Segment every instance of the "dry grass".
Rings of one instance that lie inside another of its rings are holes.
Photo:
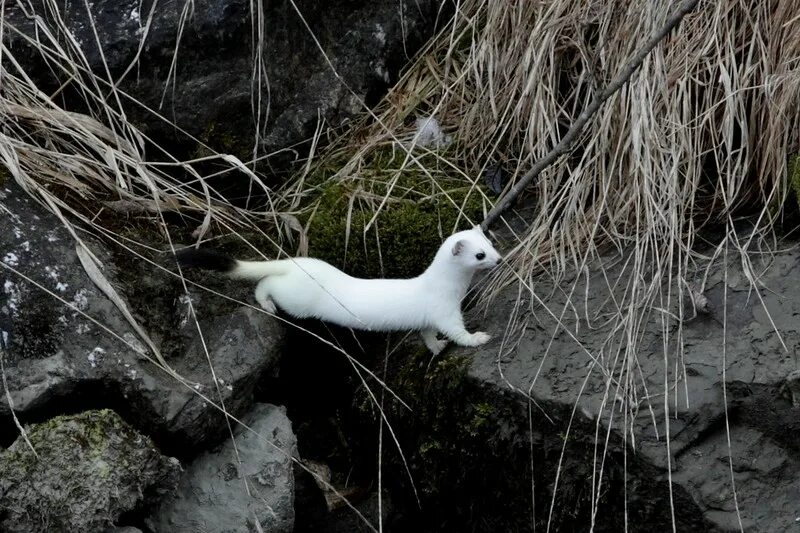
[[[86,111],[80,115],[60,108],[52,96],[41,93],[7,47],[0,51],[0,158],[15,180],[65,220],[92,226],[92,215],[63,200],[60,189],[103,202],[103,209],[150,214],[163,225],[162,212],[172,210],[196,217],[198,241],[212,228],[235,232],[245,227],[261,232],[264,221],[278,228],[273,234],[290,235],[301,230],[295,218],[313,191],[310,178],[317,169],[338,165],[333,179],[356,184],[350,206],[372,214],[366,232],[389,203],[399,198],[448,197],[455,209],[477,199],[487,212],[497,198],[482,185],[484,169],[498,162],[510,173],[505,190],[553,147],[592,98],[668,15],[673,2],[630,3],[621,1],[553,2],[469,0],[457,3],[456,16],[430,44],[378,107],[321,153],[315,152],[293,181],[276,194],[264,187],[248,163],[223,154],[210,155],[229,168],[250,173],[256,185],[269,196],[271,209],[262,213],[235,207],[206,185],[190,161],[173,160],[165,149],[158,164],[143,157],[144,136],[128,123],[119,102],[128,100],[104,76],[89,73],[80,48],[64,37],[64,28],[43,28],[37,48],[70,77],[70,85],[85,95]],[[531,303],[548,306],[532,289],[540,275],[567,281],[611,251],[625,251],[630,259],[616,285],[620,296],[614,331],[627,341],[605,371],[610,395],[637,396],[636,356],[643,320],[654,309],[673,311],[682,319],[682,302],[690,296],[686,275],[722,253],[739,253],[747,264],[747,251],[769,235],[787,193],[786,158],[800,142],[800,22],[794,0],[727,0],[718,2],[704,1],[647,57],[640,71],[591,119],[574,152],[546,169],[529,191],[518,214],[507,214],[499,231],[508,238],[507,263],[482,289],[487,300],[507,286],[518,287]],[[453,142],[438,150],[419,146],[411,118],[436,116]],[[697,234],[712,224],[724,228],[709,257],[696,255]],[[733,237],[734,219],[743,213],[753,218],[756,231],[742,240]],[[371,167],[372,157],[389,150],[401,154],[402,164],[385,169]],[[428,178],[412,192],[397,185],[403,173],[412,171]],[[460,181],[470,192],[458,201],[441,184],[443,178]],[[262,72],[261,23],[254,30],[254,73]],[[677,394],[679,375],[664,374],[663,400],[667,414],[669,390]],[[665,368],[675,365],[676,347],[664,345]],[[172,177],[175,168],[196,178],[179,184]],[[581,300],[574,286],[563,289],[570,299]],[[15,30],[1,24],[0,33]],[[258,2],[257,21],[264,17]],[[595,485],[598,506],[600,481]]]
[[[510,256],[517,273],[537,273],[537,264],[548,264],[556,274],[583,265],[583,258],[595,256],[600,246],[622,246],[634,241],[644,245],[678,241],[683,249],[691,248],[693,235],[707,223],[723,221],[737,212],[771,204],[786,195],[786,156],[797,147],[800,78],[797,69],[799,23],[795,20],[792,1],[703,3],[646,61],[635,78],[607,103],[586,130],[576,151],[547,170],[527,197],[533,217],[524,221],[526,229]],[[368,118],[324,157],[350,156],[337,175],[341,179],[357,178],[369,154],[399,140],[408,145],[414,130],[406,117],[434,114],[454,139],[453,147],[440,156],[453,174],[473,182],[492,161],[501,161],[513,176],[506,189],[554,145],[597,90],[610,80],[639,46],[645,37],[658,28],[669,13],[669,2],[643,10],[622,2],[546,3],[517,2],[497,4],[465,1],[451,26],[446,29],[389,94],[375,119]],[[764,211],[765,225],[773,222],[774,211]],[[419,159],[409,152],[406,166],[413,167]],[[512,274],[506,273],[497,284],[508,282]]]

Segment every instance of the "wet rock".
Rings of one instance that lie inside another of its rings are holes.
[[[214,450],[202,454],[187,467],[174,498],[168,499],[151,518],[149,526],[156,531],[184,532],[211,531],[240,532],[247,533],[258,530],[270,533],[291,533],[294,525],[294,482],[292,456],[297,456],[297,443],[284,408],[266,404],[257,404],[242,421],[256,433],[239,426],[234,429],[236,447],[229,440]]]
[[[489,399],[492,413],[512,398],[521,408],[519,413],[504,420],[528,434],[527,411],[531,410],[537,488],[543,489],[542,501],[549,503],[556,471],[547,463],[562,461],[559,452],[568,434],[560,475],[555,517],[565,504],[575,506],[574,515],[589,521],[588,506],[570,498],[592,494],[593,470],[580,464],[595,462],[593,445],[600,442],[596,465],[605,452],[603,496],[596,519],[597,528],[615,523],[606,513],[622,500],[625,479],[630,528],[670,526],[669,468],[677,529],[739,530],[739,518],[746,531],[784,531],[796,526],[800,493],[800,449],[794,437],[800,429],[797,410],[792,403],[798,366],[796,356],[800,340],[800,251],[788,245],[767,258],[752,257],[760,288],[752,289],[739,260],[727,264],[727,286],[723,264],[710,268],[702,296],[707,300],[707,313],[686,313],[684,324],[668,317],[666,335],[669,342],[665,399],[664,317],[651,315],[636,338],[629,366],[619,366],[630,339],[609,330],[607,318],[618,312],[605,280],[625,279],[618,262],[591,277],[591,291],[585,289],[585,279],[561,281],[562,288],[576,284],[574,294],[586,295],[586,302],[575,300],[565,313],[564,291],[556,290],[548,280],[540,280],[535,290],[538,295],[551,295],[546,301],[549,311],[523,301],[528,311],[513,336],[514,342],[501,350],[500,341],[517,298],[516,287],[500,295],[490,313],[473,316],[471,321],[499,337],[483,348],[451,350],[468,361],[467,383]],[[674,346],[680,333],[686,349],[678,355]],[[553,317],[571,317],[558,325]],[[498,426],[498,438],[508,430]]]
[[[121,514],[142,505],[149,505],[175,490],[180,474],[180,466],[177,460],[163,456],[155,449],[151,440],[134,430],[111,410],[101,410],[54,418],[44,423],[27,427],[26,432],[38,458],[21,437],[8,449],[0,453],[0,529],[9,533],[28,533],[34,531],[101,531],[116,520]]]
[[[4,250],[3,261],[28,277],[31,281],[4,269],[0,274],[0,328],[8,346],[4,363],[9,392],[17,415],[24,421],[41,420],[60,413],[99,407],[114,407],[125,419],[150,435],[170,453],[186,454],[225,435],[224,416],[205,399],[223,403],[234,416],[245,410],[257,380],[275,369],[283,342],[284,329],[274,319],[251,308],[239,307],[200,314],[201,337],[196,324],[188,315],[188,298],[171,286],[167,273],[157,280],[160,284],[161,298],[136,293],[145,290],[144,274],[139,277],[135,261],[124,265],[128,281],[122,285],[111,254],[101,245],[90,242],[92,250],[105,267],[104,274],[123,296],[129,293],[140,305],[132,310],[173,369],[196,386],[186,386],[148,360],[154,357],[121,314],[87,276],[76,255],[73,241],[60,222],[18,189],[11,181],[0,190],[9,230],[0,234],[0,250]],[[9,433],[14,431],[5,394],[0,399],[0,417]],[[203,298],[198,292],[190,296],[199,306]],[[209,365],[213,365],[217,383],[212,379]]]
[[[260,62],[253,59],[254,50],[251,3],[245,0],[196,0],[193,4],[131,0],[98,0],[86,6],[82,1],[70,0],[60,4],[61,13],[93,72],[104,79],[107,73],[92,29],[96,28],[108,69],[119,88],[218,150],[245,157],[253,151],[258,126],[263,154],[286,149],[312,136],[320,118],[328,126],[339,127],[362,109],[359,99],[373,106],[398,76],[399,70],[433,32],[437,17],[444,17],[439,1],[384,0],[376,2],[341,0],[321,3],[307,0],[263,3],[263,30]],[[177,141],[195,147],[195,143],[172,127],[123,97],[126,114],[141,125],[147,134],[174,147]],[[66,79],[52,80],[53,73],[22,37],[9,30],[4,36],[31,74],[57,88]],[[33,22],[17,4],[7,4],[4,21],[28,35],[35,35]],[[31,6],[49,28],[55,28],[51,17],[38,0]],[[176,37],[181,31],[181,41],[176,48]],[[253,96],[253,89],[260,89],[260,96]],[[151,8],[153,19],[146,29]],[[130,68],[139,53],[139,62]]]

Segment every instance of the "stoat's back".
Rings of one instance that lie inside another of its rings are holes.
[[[416,279],[407,280],[391,279],[363,279],[351,277],[339,271],[333,273],[323,268],[299,268],[289,276],[265,280],[270,294],[279,307],[295,316],[319,318],[346,327],[375,330],[418,329],[424,314],[424,296]]]

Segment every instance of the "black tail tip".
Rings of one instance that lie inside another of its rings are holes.
[[[219,252],[203,249],[187,248],[176,251],[176,257],[181,268],[197,268],[221,272],[231,272],[236,267],[236,260]]]

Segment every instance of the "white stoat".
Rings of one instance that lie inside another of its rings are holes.
[[[470,333],[465,328],[461,311],[461,304],[475,271],[492,268],[502,259],[478,225],[471,229],[455,233],[444,241],[430,265],[421,275],[410,279],[361,279],[350,276],[322,260],[303,257],[269,261],[240,261],[204,250],[185,249],[178,252],[178,260],[183,267],[197,267],[225,272],[233,278],[259,280],[255,292],[256,301],[268,312],[275,312],[276,306],[293,317],[322,319],[341,326],[372,331],[419,330],[425,343],[434,354],[438,354],[448,342],[437,338],[438,331],[459,345],[474,346],[486,343],[491,337],[485,332]]]

